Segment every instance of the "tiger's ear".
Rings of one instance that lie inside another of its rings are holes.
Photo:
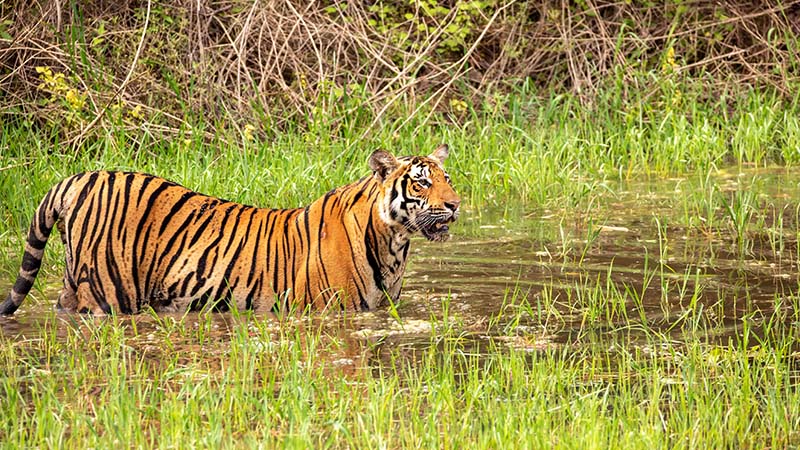
[[[446,144],[442,144],[435,149],[431,155],[428,157],[435,160],[441,165],[443,165],[445,161],[449,154],[449,149]]]
[[[372,153],[369,159],[368,163],[374,174],[376,174],[381,181],[385,180],[389,174],[399,167],[399,163],[393,155],[383,150],[377,150]]]

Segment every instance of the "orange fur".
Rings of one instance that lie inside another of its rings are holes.
[[[369,158],[373,175],[331,191],[304,208],[290,209],[257,208],[203,195],[161,178],[141,173],[99,171],[79,174],[66,179],[54,186],[40,204],[32,221],[18,278],[7,299],[0,306],[0,314],[13,314],[28,293],[37,274],[50,230],[57,225],[66,249],[64,285],[57,304],[64,310],[105,314],[112,312],[136,313],[148,306],[160,311],[179,311],[209,308],[225,311],[233,307],[260,311],[334,307],[360,310],[376,308],[388,296],[395,300],[399,297],[411,236],[419,230],[430,240],[445,240],[448,223],[457,219],[459,199],[442,167],[448,152],[444,145],[427,157],[396,157],[378,150]]]

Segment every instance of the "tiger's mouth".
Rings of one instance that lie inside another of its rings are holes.
[[[430,241],[442,242],[448,240],[450,237],[448,224],[454,221],[455,217],[451,217],[443,221],[436,222],[428,226],[420,228],[420,231],[423,236]]]

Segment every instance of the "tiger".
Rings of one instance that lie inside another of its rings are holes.
[[[157,312],[252,310],[256,312],[275,312],[337,309],[357,311],[374,310],[387,300],[398,301],[412,237],[418,233],[430,241],[446,241],[450,236],[449,225],[458,219],[460,200],[443,165],[450,151],[443,143],[427,156],[396,156],[384,150],[375,150],[367,160],[373,174],[331,190],[305,207],[286,209],[258,208],[198,193],[168,180],[149,174],[119,171],[93,171],[76,174],[59,182],[47,192],[32,218],[18,275],[9,295],[0,306],[0,315],[13,315],[30,291],[42,263],[45,246],[54,225],[58,228],[65,251],[64,283],[56,304],[58,310],[96,315],[135,314],[148,307]]]

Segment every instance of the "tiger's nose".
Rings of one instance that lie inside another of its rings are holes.
[[[445,201],[444,206],[448,209],[453,212],[455,212],[458,210],[460,203],[460,199]]]

